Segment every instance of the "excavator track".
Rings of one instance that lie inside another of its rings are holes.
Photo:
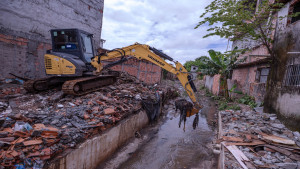
[[[26,91],[31,93],[36,92],[36,91],[34,87],[35,80],[29,80],[25,82],[24,81],[23,87]]]
[[[75,78],[73,77],[50,77],[46,78],[30,80],[27,80],[23,85],[24,88],[27,92],[32,93],[48,90],[55,87],[62,85],[65,81],[69,80],[73,80]]]
[[[63,84],[62,89],[65,94],[75,95],[78,96],[82,95],[95,91],[99,90],[101,87],[109,85],[114,83],[115,81],[116,83],[116,77],[118,76],[112,75],[102,75],[98,76],[94,76],[92,77],[81,78],[73,80],[67,81]]]

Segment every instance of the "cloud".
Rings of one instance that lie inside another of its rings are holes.
[[[193,60],[198,57],[209,54],[206,52],[211,49],[221,51],[225,51],[227,46],[227,40],[217,37],[201,38],[207,33],[208,25],[201,26],[197,29],[194,28],[200,20],[199,16],[204,12],[204,8],[213,0],[200,1],[188,0],[183,1],[181,0],[128,0],[124,1],[118,0],[105,1],[104,8],[104,12],[102,38],[106,40],[104,47],[108,49],[118,48],[130,45],[136,42],[149,45],[162,50],[167,54],[183,64],[184,63],[189,60]]]

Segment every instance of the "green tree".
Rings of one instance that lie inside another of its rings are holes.
[[[275,25],[273,21],[275,17],[275,13],[281,9],[285,5],[279,0],[273,0],[274,2],[267,0],[260,0],[257,8],[257,0],[215,0],[205,8],[205,12],[200,16],[201,20],[195,28],[196,29],[205,24],[207,24],[211,27],[206,31],[210,32],[203,37],[207,37],[216,35],[225,38],[229,39],[230,41],[243,40],[247,39],[256,41],[265,46],[273,59],[275,58],[274,53],[272,49],[273,39],[272,34],[274,33]],[[300,14],[300,12],[293,14],[284,17],[289,17],[294,17]],[[283,19],[283,16],[279,19]]]
[[[200,70],[201,69],[205,67],[205,63],[204,65],[203,60],[205,58],[207,58],[207,56],[202,56],[200,57],[199,57],[192,61],[191,60],[184,63],[184,67],[185,67],[187,71],[191,71],[191,67],[193,66],[197,66],[198,68],[198,73]]]
[[[206,56],[202,56],[197,58],[193,61],[188,61],[184,64],[185,68],[189,71],[191,70],[191,66],[193,65],[198,67],[198,72],[200,72],[200,70],[205,68],[207,67],[203,61],[209,57]]]

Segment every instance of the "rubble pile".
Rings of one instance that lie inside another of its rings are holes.
[[[22,87],[22,85],[24,81],[18,78],[14,79],[0,79],[0,98],[3,98],[7,96],[10,97],[12,95],[18,95],[24,93],[25,93],[25,91]],[[1,108],[0,110],[1,112]]]
[[[139,112],[142,108],[142,100],[155,102],[157,98],[155,93],[159,93],[163,101],[176,96],[176,91],[172,88],[164,86],[154,85],[149,86],[139,82],[136,78],[122,72],[116,83],[112,85],[104,87],[99,91],[78,97],[67,95],[66,97],[60,90],[50,90],[45,92],[34,94],[25,94],[18,97],[7,100],[0,101],[0,144],[1,148],[0,155],[0,160],[1,166],[7,167],[42,168],[46,162],[56,156],[63,151],[67,149],[74,148],[80,143],[87,139],[112,127],[120,121],[134,113]]]
[[[220,112],[222,121],[222,131],[223,135],[219,141],[225,147],[225,168],[284,168],[293,169],[300,168],[300,136],[299,132],[293,132],[286,128],[277,118],[275,114],[260,113],[253,111],[248,111],[244,112],[238,111],[227,110]]]

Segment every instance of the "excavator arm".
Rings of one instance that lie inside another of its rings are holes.
[[[92,65],[97,69],[96,72],[97,73],[101,72],[104,68],[102,64],[101,65],[101,61],[115,58],[122,57],[121,58],[120,62],[125,61],[125,56],[135,57],[135,58],[139,59],[143,59],[153,63],[170,72],[176,75],[179,80],[194,104],[195,108],[199,110],[203,107],[202,106],[198,104],[194,90],[196,90],[187,70],[184,68],[182,64],[177,61],[173,61],[173,59],[160,51],[147,45],[135,43],[134,45],[126,46],[128,47],[118,48],[107,52],[94,57],[91,62]],[[171,61],[176,65],[174,66],[168,63],[163,59],[161,58],[163,58],[167,59]],[[191,112],[190,116],[191,115],[197,113],[198,112]]]

